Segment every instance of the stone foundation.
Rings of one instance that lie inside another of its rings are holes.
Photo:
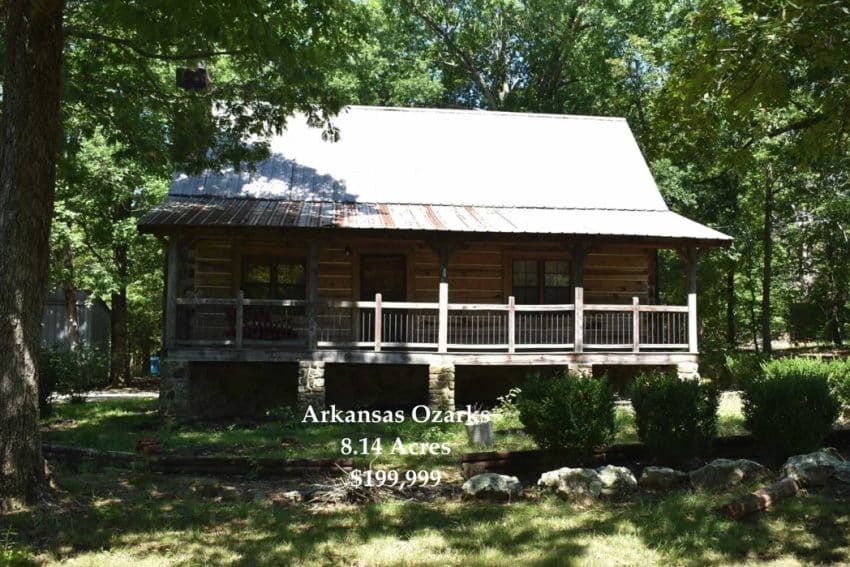
[[[681,380],[698,380],[700,377],[698,363],[694,362],[686,362],[684,363],[680,363],[676,365],[677,374]]]
[[[593,376],[593,364],[570,364],[568,368],[571,371],[586,376]]]
[[[455,367],[452,363],[451,365],[429,365],[429,405],[432,409],[451,410],[455,408]]]
[[[160,414],[166,417],[180,419],[187,418],[191,415],[190,400],[190,371],[189,362],[164,359],[160,363],[160,385],[159,408]]]
[[[315,410],[319,411],[325,408],[325,363],[318,361],[300,361],[298,364],[298,406],[299,410],[304,411],[309,406]]]

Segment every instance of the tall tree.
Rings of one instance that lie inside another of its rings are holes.
[[[327,86],[328,76],[362,32],[359,5],[343,0],[310,0],[287,3],[211,3],[202,1],[131,3],[115,0],[84,2],[77,0],[19,0],[2,3],[5,38],[0,163],[0,285],[4,291],[0,303],[0,499],[7,506],[36,497],[44,478],[38,431],[37,368],[41,321],[49,256],[49,238],[58,143],[73,153],[73,141],[101,126],[117,142],[123,142],[137,161],[168,171],[175,162],[190,170],[260,158],[268,152],[264,143],[244,144],[246,135],[262,136],[282,129],[294,110],[305,111],[314,125],[329,125],[328,116],[342,104],[339,95]],[[202,61],[218,72],[214,87],[194,94],[178,90],[173,83],[175,66],[194,66]],[[221,112],[203,112],[190,133],[175,131],[176,122],[202,106],[208,109],[214,100]],[[61,132],[63,114],[83,117],[81,132]]]
[[[40,322],[46,291],[44,287],[48,272],[50,223],[52,214],[56,156],[60,130],[60,95],[62,72],[62,24],[63,4],[62,0],[22,0],[4,3],[5,37],[3,76],[3,112],[0,127],[0,281],[0,379],[0,506],[16,506],[37,496],[45,478],[38,431],[38,386],[36,374],[40,339]]]

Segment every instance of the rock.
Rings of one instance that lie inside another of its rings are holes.
[[[504,500],[508,500],[521,494],[522,490],[522,486],[520,482],[516,477],[492,473],[483,473],[472,477],[465,482],[462,486],[462,490],[465,496],[475,498],[482,498]]]
[[[671,468],[663,467],[648,466],[644,468],[640,479],[638,483],[641,487],[654,490],[664,490],[682,486],[688,479],[688,474]]]
[[[828,452],[819,451],[811,453],[789,457],[781,470],[782,477],[792,478],[803,486],[823,486],[839,472],[838,476],[848,479],[842,482],[850,482],[850,467],[838,457]]]
[[[689,473],[690,481],[694,488],[706,490],[720,490],[735,486],[744,482],[759,480],[766,478],[769,474],[766,468],[760,464],[750,460],[744,459],[731,460],[727,459],[717,459],[704,466]]]
[[[303,501],[303,495],[297,490],[271,494],[269,498],[273,506],[285,507],[300,503]]]
[[[553,491],[566,498],[597,498],[602,492],[602,482],[598,473],[594,469],[565,467],[556,470],[543,473],[537,484],[541,489]]]
[[[833,477],[833,480],[847,484],[850,484],[850,462],[843,462],[835,466],[835,473]]]
[[[637,482],[631,470],[625,467],[606,465],[596,469],[601,485],[601,494],[607,496],[619,496],[634,491],[637,486]]]

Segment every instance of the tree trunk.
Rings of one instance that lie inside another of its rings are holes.
[[[0,129],[0,441],[0,507],[11,508],[33,500],[46,488],[46,478],[40,444],[37,370],[50,250],[49,242],[55,183],[55,167],[61,124],[60,120],[61,72],[63,43],[62,20],[63,0],[18,0],[2,4],[5,20],[5,38],[2,123]]]
[[[771,338],[771,294],[772,272],[772,254],[773,250],[772,239],[774,192],[774,181],[772,164],[768,164],[766,169],[765,186],[764,217],[763,249],[764,257],[762,288],[762,337],[763,351],[765,355],[770,355],[772,351]]]
[[[726,309],[727,341],[729,348],[735,350],[737,347],[736,320],[735,315],[735,307],[736,303],[735,290],[735,263],[731,261],[726,274],[726,292],[727,296]]]
[[[70,351],[75,352],[79,350],[80,344],[80,330],[77,309],[76,292],[76,288],[74,284],[74,276],[73,255],[70,240],[66,240],[64,244],[63,251],[64,280],[62,284],[64,295],[66,318],[66,326],[68,330],[68,342]]]
[[[111,297],[111,381],[113,386],[122,386],[128,384],[130,377],[128,323],[127,288],[126,284],[128,269],[127,246],[120,244],[115,246],[113,254],[119,284],[119,288]]]

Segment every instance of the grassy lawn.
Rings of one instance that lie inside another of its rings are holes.
[[[166,452],[202,455],[236,455],[301,458],[341,457],[341,439],[350,438],[357,445],[362,438],[382,440],[382,455],[355,456],[355,464],[366,465],[374,458],[373,466],[388,465],[426,467],[457,467],[461,452],[479,450],[468,444],[464,426],[458,423],[440,424],[418,424],[409,419],[400,424],[303,424],[283,421],[252,422],[204,422],[182,425],[164,423],[157,413],[157,401],[151,399],[96,400],[82,404],[63,403],[55,404],[53,415],[43,420],[43,439],[45,443],[122,451],[133,451],[139,438],[157,438]],[[505,451],[536,448],[533,440],[521,430],[521,425],[515,415],[496,412],[494,419],[495,436],[493,449]],[[743,419],[740,412],[740,403],[735,396],[724,396],[718,414],[718,428],[721,435],[743,433]],[[425,442],[445,443],[452,451],[447,455],[390,455],[390,448],[397,437],[404,443]],[[633,413],[629,407],[617,407],[617,443],[638,442]]]
[[[585,509],[550,497],[532,498],[508,504],[466,502],[451,494],[430,502],[395,500],[368,506],[342,505],[320,508],[305,505],[275,506],[267,496],[292,486],[243,480],[233,486],[228,498],[195,491],[196,479],[107,470],[96,473],[58,471],[63,490],[56,505],[0,516],[0,564],[127,565],[432,565],[685,565],[850,563],[850,502],[845,495],[809,494],[779,503],[773,510],[752,521],[731,521],[714,511],[732,497],[682,491],[660,498],[645,494],[620,503],[601,502]]]

